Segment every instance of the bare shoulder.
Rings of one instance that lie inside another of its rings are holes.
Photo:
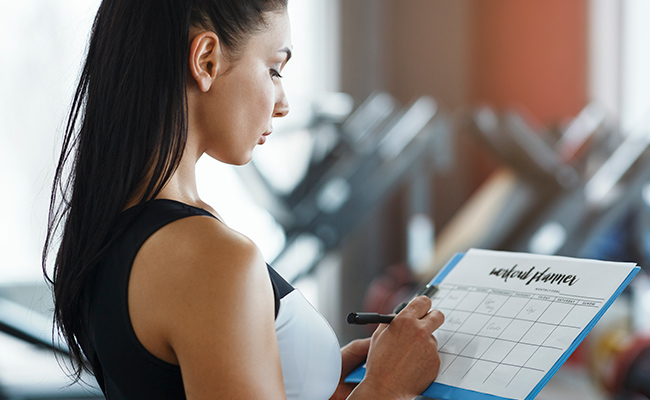
[[[149,238],[142,247],[136,260],[146,263],[154,262],[156,272],[168,277],[182,278],[189,279],[188,283],[195,283],[193,277],[199,277],[203,279],[213,277],[218,279],[225,278],[237,279],[237,276],[244,276],[250,273],[252,269],[264,268],[265,264],[258,248],[252,241],[243,235],[231,229],[221,222],[213,218],[205,216],[192,216],[175,221],[162,228]],[[174,281],[174,285],[182,285],[184,281]]]
[[[192,216],[175,221],[162,228],[149,238],[141,248],[134,262],[129,285],[129,312],[137,337],[150,352],[166,361],[176,363],[180,361],[179,349],[184,349],[185,354],[192,354],[199,350],[187,348],[200,344],[202,335],[208,335],[213,338],[211,343],[202,343],[208,346],[227,339],[223,333],[224,321],[228,321],[231,327],[241,323],[242,329],[247,329],[245,321],[266,321],[267,326],[273,327],[274,306],[273,293],[266,265],[260,252],[252,241],[214,218],[203,216]]]
[[[253,242],[212,217],[194,216],[178,220],[159,230],[143,245],[134,262],[129,283],[129,314],[137,337],[147,350],[163,360],[180,365],[186,392],[188,399],[226,398],[283,398],[284,390],[275,327],[273,291],[266,265],[258,249]]]

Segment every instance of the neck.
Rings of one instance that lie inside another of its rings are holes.
[[[200,206],[203,204],[199,197],[196,182],[196,164],[203,153],[194,139],[196,135],[189,132],[183,155],[177,168],[167,183],[156,198],[166,198],[180,201],[191,205]]]
[[[166,184],[155,198],[176,200],[188,204],[200,207],[206,206],[199,197],[196,182],[195,164],[203,153],[198,151],[196,146],[188,140],[182,157],[178,166]],[[130,198],[125,207],[125,209],[135,205],[140,202],[143,196],[146,186],[151,178],[147,178]]]
[[[156,198],[164,198],[176,200],[193,205],[198,205],[202,204],[197,189],[195,167],[199,157],[187,157],[187,150],[178,167]]]

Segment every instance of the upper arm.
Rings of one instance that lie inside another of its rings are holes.
[[[246,238],[229,230],[211,218],[188,218],[176,222],[172,230],[165,233],[172,239],[182,242],[175,246],[179,251],[167,251],[164,237],[160,238],[158,257],[165,265],[163,269],[166,275],[159,291],[160,308],[164,309],[160,330],[176,357],[180,366],[186,393],[188,399],[237,398],[273,399],[285,398],[278,346],[275,331],[273,291],[266,266],[256,246]]]

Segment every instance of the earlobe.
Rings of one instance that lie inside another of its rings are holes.
[[[209,31],[205,31],[196,35],[192,41],[190,47],[189,61],[190,65],[190,72],[192,76],[197,83],[199,88],[203,92],[207,92],[210,88],[216,76],[220,60],[220,49],[218,37],[214,32]]]

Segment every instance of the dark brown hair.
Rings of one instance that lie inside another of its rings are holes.
[[[141,185],[146,184],[140,203],[146,202],[157,195],[176,169],[183,153],[187,137],[187,114],[186,81],[188,72],[189,34],[191,26],[214,30],[227,52],[234,57],[242,50],[251,36],[265,27],[264,13],[286,9],[287,0],[103,0],[95,18],[85,61],[68,118],[60,157],[56,171],[51,198],[46,242],[43,249],[42,264],[44,275],[53,288],[55,305],[54,321],[70,350],[75,378],[79,379],[82,370],[89,370],[78,341],[84,334],[83,313],[85,304],[84,291],[109,241],[109,230],[129,198]],[[59,234],[61,240],[50,278],[47,269],[47,257]]]

